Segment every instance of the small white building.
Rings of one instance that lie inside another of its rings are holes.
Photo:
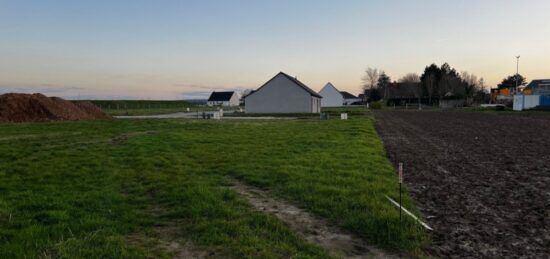
[[[319,93],[323,98],[322,103],[322,107],[338,107],[346,105],[350,105],[356,102],[362,102],[361,98],[359,98],[345,91],[340,91],[332,84],[329,81],[321,90]]]
[[[245,113],[319,113],[321,105],[321,96],[294,77],[292,77],[282,72],[280,72],[256,90],[245,96]]]
[[[351,105],[355,103],[359,103],[362,102],[362,99],[348,92],[344,91],[340,91],[344,99],[344,105]]]
[[[210,96],[207,102],[208,107],[209,106],[239,106],[239,98],[238,94],[232,91],[224,92],[218,92],[214,91]]]

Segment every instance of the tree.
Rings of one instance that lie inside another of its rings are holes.
[[[379,101],[381,99],[381,95],[379,89],[375,87],[372,88],[366,91],[366,96],[368,96],[368,102],[372,102]]]
[[[405,75],[398,81],[401,83],[417,83],[421,82],[420,77],[415,73],[409,73]]]
[[[383,71],[379,75],[377,83],[377,87],[380,91],[382,93],[382,97],[385,101],[386,100],[389,94],[388,91],[388,86],[391,82],[391,78]]]
[[[437,83],[437,78],[435,74],[434,73],[430,73],[425,76],[423,84],[425,87],[426,88],[429,100],[429,104],[432,104],[432,98],[434,94],[434,91],[436,87]]]
[[[511,75],[506,78],[505,77],[499,85],[498,84],[498,89],[509,88],[515,88],[516,86],[516,75]],[[517,74],[517,86],[522,86],[527,84],[526,78],[519,74]]]
[[[448,63],[444,63],[441,67],[441,77],[438,83],[439,98],[458,98],[465,97],[465,90],[464,83],[455,69],[451,67]]]
[[[379,77],[379,73],[377,69],[368,67],[365,71],[365,74],[362,79],[363,83],[363,89],[365,90],[372,89],[375,87]]]
[[[435,64],[432,63],[431,65],[426,67],[423,74],[422,74],[420,78],[423,85],[426,90],[429,100],[430,105],[432,102],[432,98],[437,95],[437,90],[441,76],[442,73],[440,68]]]
[[[422,94],[422,87],[420,77],[415,73],[409,73],[405,75],[399,80],[399,82],[406,87],[405,88],[410,90],[412,95],[418,98],[418,102],[420,106]]]
[[[485,89],[485,86],[484,79],[485,78],[481,77],[478,82],[478,87],[483,90]]]
[[[444,75],[450,75],[452,77],[457,77],[459,76],[455,69],[451,67],[448,63],[444,63],[441,67],[441,74]]]
[[[466,97],[473,97],[474,94],[479,86],[478,85],[479,81],[476,75],[463,71],[461,74],[461,78],[464,84],[465,92]]]

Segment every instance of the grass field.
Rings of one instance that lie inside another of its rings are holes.
[[[200,106],[181,100],[168,101],[154,100],[92,100],[91,102],[98,106],[105,112],[113,116],[124,115],[149,115],[164,114],[180,112],[186,112],[188,107],[191,112],[204,111],[209,111],[216,110],[217,107]]]
[[[187,112],[187,107],[170,107],[166,108],[145,108],[123,109],[101,109],[105,112],[113,116],[118,116],[123,115],[127,116],[150,115],[166,114],[182,112]],[[219,107],[199,106],[189,107],[189,112],[215,111]]]
[[[161,240],[167,239],[190,241],[201,250],[214,251],[223,257],[250,258],[277,258],[281,257],[312,258],[329,257],[323,249],[305,241],[275,217],[256,210],[227,186],[236,179],[247,184],[270,190],[276,197],[291,202],[356,234],[384,249],[414,255],[421,254],[420,249],[428,243],[427,236],[418,225],[407,218],[400,224],[398,210],[387,202],[383,195],[398,197],[397,180],[392,166],[385,156],[382,143],[376,133],[371,118],[356,117],[346,121],[336,120],[246,121],[154,120],[123,120],[88,122],[67,122],[20,124],[0,124],[0,258],[75,257],[113,258],[172,257]],[[405,194],[404,205],[416,212],[410,198]]]

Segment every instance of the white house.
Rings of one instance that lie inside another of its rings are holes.
[[[329,82],[323,87],[319,93],[323,98],[322,103],[322,107],[337,107],[345,105],[350,105],[356,102],[360,102],[363,100],[345,91],[340,91],[333,85]]]
[[[335,88],[336,87],[329,82],[320,90],[319,94],[323,97],[321,105],[323,107],[336,107],[343,106],[344,100],[343,96],[342,95],[339,90]]]
[[[282,72],[280,72],[256,90],[245,96],[245,113],[319,113],[321,105],[321,96],[294,77],[292,77]]]
[[[210,96],[207,102],[208,107],[209,106],[239,106],[239,98],[238,94],[232,91],[224,92],[218,92],[214,91]]]

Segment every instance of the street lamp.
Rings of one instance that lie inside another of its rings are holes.
[[[520,56],[518,56],[520,55],[516,56],[517,62],[516,67],[517,65],[516,69],[517,67],[516,74],[516,83],[515,90],[517,93],[518,87],[519,71],[519,60]]]

